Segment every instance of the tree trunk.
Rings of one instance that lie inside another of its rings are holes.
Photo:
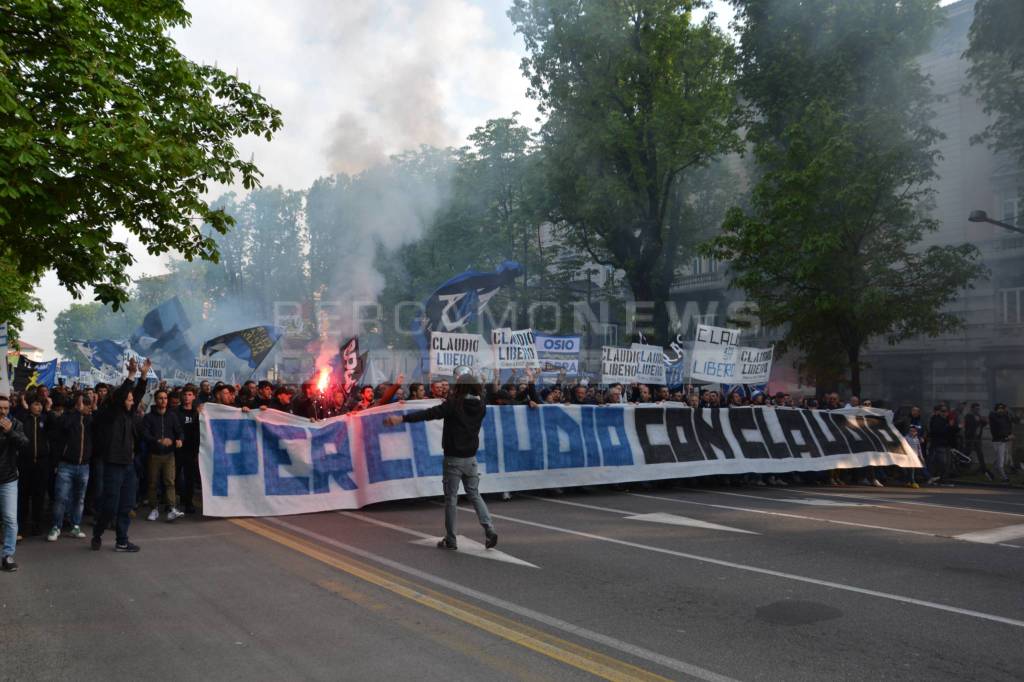
[[[860,397],[861,391],[861,369],[859,360],[860,350],[860,345],[847,349],[850,372],[850,388],[851,394]]]
[[[638,315],[646,316],[653,313],[653,320],[635,324],[634,328],[643,330],[649,344],[666,346],[671,340],[669,336],[669,319],[667,305],[669,299],[671,284],[662,282],[653,281],[649,274],[644,272],[629,273],[630,286],[635,300],[638,305]],[[643,304],[653,304],[653,309],[649,307],[639,307]],[[632,325],[632,320],[626,321]]]

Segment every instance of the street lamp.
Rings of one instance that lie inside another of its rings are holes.
[[[968,220],[971,222],[987,222],[1004,228],[1013,231],[1024,234],[1024,229],[1011,224],[990,218],[984,210],[973,210],[969,215]]]

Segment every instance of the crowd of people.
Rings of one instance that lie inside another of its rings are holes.
[[[171,521],[196,512],[199,481],[199,419],[204,404],[215,403],[250,410],[276,410],[316,421],[395,402],[449,397],[450,380],[404,384],[404,377],[375,386],[360,386],[348,393],[335,385],[322,391],[313,381],[297,386],[260,381],[172,386],[161,380],[153,390],[148,381],[150,361],[140,364],[128,362],[126,379],[119,385],[38,387],[0,398],[0,510],[3,527],[2,570],[16,571],[15,548],[22,536],[45,535],[47,541],[87,538],[82,526],[85,515],[92,518],[91,548],[101,550],[104,531],[115,530],[115,552],[138,552],[140,547],[129,540],[129,526],[139,510],[149,509],[146,519]],[[921,469],[898,470],[882,467],[773,475],[750,474],[724,477],[730,485],[783,486],[799,483],[826,485],[943,485],[965,472],[965,462],[990,480],[1009,481],[1016,468],[1012,455],[1014,417],[1001,402],[985,417],[977,405],[939,403],[927,418],[918,406],[897,412],[896,424],[921,460]],[[600,386],[559,376],[546,385],[537,372],[527,370],[501,381],[496,371],[482,391],[487,404],[540,406],[544,404],[609,405],[628,403],[677,403],[704,409],[753,405],[823,409],[883,406],[853,395],[843,401],[837,392],[818,397],[739,390],[724,393],[689,385],[677,387],[615,384]],[[988,429],[992,458],[985,457],[984,430]]]

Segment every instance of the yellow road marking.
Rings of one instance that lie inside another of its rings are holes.
[[[250,519],[231,519],[235,525],[403,597],[538,653],[604,679],[624,682],[636,680],[662,681],[668,679],[646,670],[488,611],[440,592],[419,585],[370,565],[345,557],[314,544],[268,527],[261,523]]]

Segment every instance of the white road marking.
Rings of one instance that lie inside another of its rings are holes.
[[[535,568],[540,568],[529,562],[517,558],[497,549],[486,549],[482,543],[458,534],[457,538],[458,552],[479,558],[500,561]],[[434,546],[438,541],[437,537],[408,528],[386,522],[367,516],[350,512],[337,512],[341,515],[417,537],[411,544]]]
[[[712,523],[667,513],[646,513],[638,514],[633,511],[622,510],[558,499],[547,498],[524,494],[519,495],[523,497],[558,504],[595,510],[624,516],[628,520],[635,520],[665,524],[749,534],[760,535],[755,532]]]
[[[859,502],[838,502],[830,500],[807,499],[803,499],[788,497],[776,497],[765,495],[755,495],[713,490],[701,491],[708,494],[722,495],[784,503],[798,504],[810,506],[831,507],[876,507],[880,505],[867,504]]]
[[[863,497],[837,493],[828,493],[803,490],[804,491],[793,491],[809,495],[816,495],[824,497],[836,497],[850,499],[863,499],[882,502],[918,506],[949,509],[990,514],[1024,517],[1024,513],[998,511],[948,505],[926,502],[904,500],[893,498]]]
[[[1002,544],[1010,540],[1014,540],[1020,538],[1024,538],[1024,524],[1017,524],[993,529],[989,530],[966,533],[955,536],[958,539],[973,542],[988,544]]]
[[[785,572],[657,547],[580,531],[573,530],[498,514],[491,514],[494,518],[566,534],[700,562],[783,579],[910,604],[945,612],[952,613],[1024,628],[1024,621],[997,615],[906,596],[869,589]],[[459,510],[468,513],[474,511],[460,506]]]
[[[755,532],[702,521],[669,513],[650,513],[624,517],[628,520],[631,520],[689,527],[749,534],[759,534]]]
[[[987,503],[1016,506],[1020,506],[1024,507],[1024,503],[1020,502],[1009,502],[1002,500],[991,499],[985,498],[964,498],[970,501],[975,501]]]
[[[268,522],[349,553],[372,561],[420,580],[449,590],[572,635],[686,675],[710,682],[737,682],[731,678],[692,664],[652,651],[508,601],[440,577],[306,529],[278,518],[265,518]]]
[[[785,512],[778,512],[766,510],[692,501],[683,499],[635,493],[626,493],[632,496],[648,499],[667,501],[680,504],[684,504],[751,513],[837,525],[865,528],[875,530],[932,537],[945,537],[931,532],[919,531],[854,522],[820,518]]]
[[[458,552],[479,558],[500,561],[535,568],[540,568],[536,565],[517,558],[497,549],[487,549],[482,543],[458,534],[457,538]],[[428,538],[412,541],[412,544],[434,547],[439,539],[435,537]]]

